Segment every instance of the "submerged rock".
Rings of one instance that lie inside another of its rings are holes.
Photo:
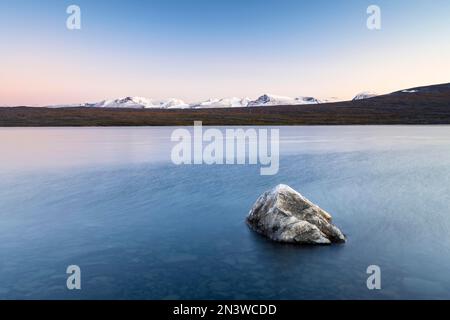
[[[261,195],[251,209],[246,220],[251,229],[275,241],[302,244],[322,244],[341,243],[346,241],[342,232],[335,226],[331,223],[332,219],[331,215],[314,204],[304,197],[299,193],[286,185],[279,185]]]

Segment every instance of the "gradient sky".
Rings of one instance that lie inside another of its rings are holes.
[[[212,97],[245,96],[255,98],[264,93],[292,96],[308,95],[321,98],[328,97],[351,98],[358,92],[368,90],[385,93],[404,88],[450,81],[450,0],[309,0],[166,0],[142,1],[96,0],[47,1],[0,0],[0,105],[41,105],[95,101],[126,96],[142,96],[154,98],[177,97],[189,102]],[[382,12],[382,30],[372,32],[366,28],[366,9],[371,4],[380,5]],[[80,5],[82,13],[82,30],[72,31],[66,29],[66,7],[71,4]]]

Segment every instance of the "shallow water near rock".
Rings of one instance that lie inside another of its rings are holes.
[[[53,299],[320,299],[389,299],[450,299],[450,142],[450,126],[389,126],[351,126],[347,127],[280,127],[281,148],[280,169],[276,176],[260,176],[258,166],[176,166],[170,163],[170,134],[174,128],[82,128],[0,129],[0,145],[3,151],[0,170],[0,298]],[[302,246],[274,243],[251,231],[245,224],[245,217],[260,194],[280,183],[288,184],[332,215],[333,221],[347,236],[347,244],[327,247]],[[82,291],[66,290],[66,267],[72,264],[80,265],[82,272]],[[369,291],[366,286],[368,265],[379,265],[382,271],[382,291]]]

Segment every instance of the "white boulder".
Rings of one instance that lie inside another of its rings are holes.
[[[275,241],[300,244],[321,244],[342,243],[346,241],[345,237],[341,231],[331,223],[332,219],[331,215],[304,197],[298,192],[286,185],[279,185],[261,195],[251,209],[246,220],[251,229]]]

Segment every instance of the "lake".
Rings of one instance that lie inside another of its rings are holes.
[[[0,299],[364,299],[450,299],[450,126],[316,126],[312,127],[280,127],[280,165],[278,175],[261,177],[258,165],[174,165],[170,160],[172,127],[140,128],[0,128]],[[334,222],[347,236],[348,242],[343,245],[313,247],[273,243],[249,230],[245,223],[245,218],[258,195],[280,183],[288,184],[333,215]],[[377,265],[381,268],[382,290],[367,290],[368,265]],[[66,268],[74,264],[81,267],[81,290],[68,290]]]

